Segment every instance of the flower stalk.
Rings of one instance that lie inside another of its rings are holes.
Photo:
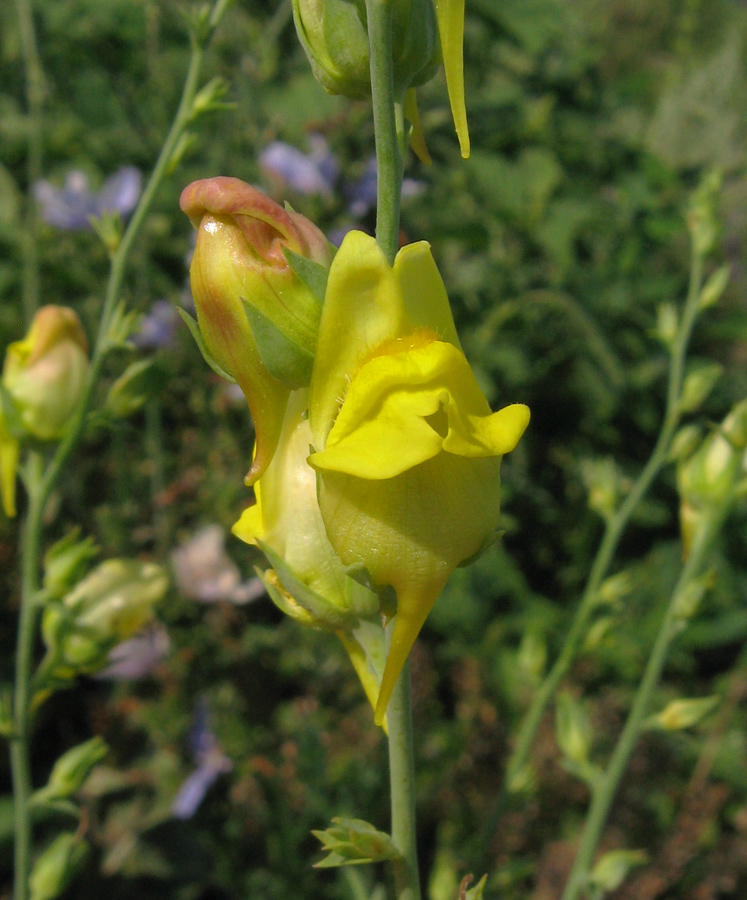
[[[399,242],[401,192],[404,164],[397,132],[394,87],[392,37],[392,13],[390,3],[385,0],[366,0],[370,55],[372,100],[377,164],[377,193],[376,238],[390,265],[394,262]],[[387,714],[392,826],[392,840],[403,856],[403,860],[395,865],[395,883],[397,900],[421,900],[417,851],[414,764],[414,752],[409,661],[402,668],[390,701]]]
[[[366,6],[370,51],[371,87],[378,177],[377,192],[376,238],[390,264],[394,261],[399,242],[401,188],[404,168],[402,150],[398,139],[395,107],[398,100],[395,96],[392,45],[392,10],[390,0],[366,0]]]

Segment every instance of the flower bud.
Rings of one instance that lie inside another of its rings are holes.
[[[660,712],[648,718],[646,724],[648,728],[670,731],[682,730],[693,727],[716,709],[720,702],[720,697],[714,696],[699,698],[678,699],[671,702]]]
[[[706,510],[730,505],[736,497],[736,485],[747,469],[747,399],[736,405],[718,429],[709,434],[694,453],[678,465],[677,480],[681,503],[681,526],[684,547],[687,554],[700,524],[702,513]]]
[[[79,790],[95,765],[101,761],[107,754],[108,748],[103,739],[97,736],[71,749],[58,759],[53,768],[46,786],[34,794],[32,802],[36,805],[55,800],[66,799]]]
[[[16,405],[22,422],[30,435],[41,440],[57,440],[62,436],[65,427],[82,394],[89,366],[87,340],[78,316],[72,309],[56,306],[46,306],[38,311],[26,338],[8,346],[3,373],[3,384]]]
[[[309,423],[314,451],[307,461],[317,472],[319,505],[329,541],[344,565],[363,568],[378,589],[393,588],[397,599],[396,618],[376,710],[376,721],[381,723],[391,693],[413,643],[451,571],[480,552],[491,539],[498,524],[501,456],[514,448],[529,422],[528,407],[517,403],[492,414],[459,344],[445,290],[426,242],[403,247],[391,268],[374,239],[360,232],[348,233],[330,270],[309,397]]]
[[[109,650],[116,644],[133,636],[153,619],[154,606],[164,595],[168,586],[168,579],[164,570],[156,564],[125,559],[111,559],[100,564],[58,603],[49,604],[44,612],[41,629],[49,652],[42,666],[56,678],[67,679],[76,675],[94,672],[106,663]]]
[[[369,96],[371,92],[370,75],[369,42],[367,31],[365,0],[293,0],[294,20],[299,38],[309,59],[314,75],[329,93],[358,98]],[[390,0],[393,18],[392,27],[393,59],[395,90],[400,95],[409,87],[422,84],[432,78],[440,59],[436,19],[433,0]]]
[[[579,701],[567,692],[563,692],[558,695],[556,706],[556,739],[562,754],[573,763],[583,767],[588,761],[593,736],[590,722],[586,711]]]
[[[64,832],[56,837],[37,859],[29,878],[29,900],[55,900],[65,889],[86,858],[90,846],[74,832]]]
[[[251,485],[267,467],[276,448],[290,389],[308,384],[316,345],[316,336],[321,304],[311,287],[297,275],[292,260],[300,256],[319,266],[328,266],[333,250],[321,232],[307,219],[292,211],[286,210],[254,188],[234,178],[221,177],[194,182],[182,193],[181,206],[199,232],[190,271],[191,284],[201,336],[208,359],[238,383],[249,404],[257,434],[254,460],[246,482]]]
[[[19,442],[25,437],[48,441],[61,439],[70,417],[84,392],[89,366],[87,340],[78,316],[71,308],[49,305],[38,310],[26,338],[8,345],[3,369],[0,411],[0,481],[4,510],[9,517],[15,515],[15,479],[19,455]]]

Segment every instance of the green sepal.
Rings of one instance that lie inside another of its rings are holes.
[[[178,307],[178,312],[190,331],[205,361],[218,376],[232,383],[236,383],[236,380],[221,367],[207,349],[197,321],[184,310]]]
[[[117,418],[126,418],[138,411],[148,400],[153,391],[154,379],[150,377],[155,364],[151,358],[138,360],[130,364],[122,375],[114,381],[109,390],[105,404],[105,411]]]
[[[389,835],[380,831],[364,820],[336,817],[332,819],[333,825],[323,831],[313,830],[312,834],[322,842],[324,851],[330,855],[314,865],[314,868],[328,868],[349,865],[357,865],[390,860],[400,860],[402,856]]]
[[[320,306],[323,304],[325,295],[329,269],[307,257],[298,254],[286,247],[282,247],[287,262],[297,277],[304,283]]]
[[[81,527],[76,526],[49,548],[44,556],[43,567],[43,588],[39,602],[47,602],[61,598],[72,589],[82,577],[89,564],[99,553],[98,545],[92,537],[80,538]]]
[[[322,624],[334,629],[349,628],[355,624],[356,617],[347,611],[338,607],[306,585],[286,563],[283,559],[261,540],[256,539],[257,545],[267,558],[271,565],[281,586],[288,592],[299,605],[305,609]]]
[[[293,598],[289,599],[283,591],[279,590],[277,586],[268,576],[273,570],[264,570],[255,566],[255,572],[262,582],[271,600],[280,611],[301,624],[314,628],[328,629],[320,624],[306,609],[296,603]]]
[[[488,537],[475,553],[458,564],[457,568],[465,568],[470,566],[483,556],[489,549],[503,537],[505,530],[497,530],[489,535]]]
[[[0,380],[0,415],[4,420],[5,427],[12,438],[20,441],[29,436],[28,432],[23,423],[21,415],[15,402],[4,384]]]
[[[245,299],[241,298],[262,362],[272,377],[291,390],[296,390],[309,386],[314,359],[313,353],[293,341],[272,321]]]
[[[345,598],[350,610],[360,617],[370,617],[379,612],[381,605],[381,593],[375,586],[366,567],[361,563],[355,563],[345,568]]]
[[[380,605],[380,601],[378,596],[374,591],[350,576],[346,576],[344,584],[345,599],[348,607],[356,616],[366,618],[374,615],[379,611]]]
[[[487,874],[484,874],[477,884],[472,888],[465,890],[463,894],[465,900],[483,900],[483,893],[487,880]],[[467,884],[466,878],[462,880],[462,884],[466,889],[466,882]],[[471,880],[473,876],[468,876]]]

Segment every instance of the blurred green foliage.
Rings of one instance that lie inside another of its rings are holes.
[[[666,351],[654,334],[661,304],[682,302],[689,269],[686,199],[705,168],[723,169],[722,228],[713,267],[729,262],[733,275],[722,300],[698,324],[692,361],[720,363],[725,372],[694,421],[705,426],[747,394],[745,42],[747,11],[733,0],[467,0],[466,83],[474,154],[461,162],[441,78],[419,90],[421,116],[434,167],[407,166],[427,189],[403,206],[403,235],[431,242],[449,291],[466,351],[492,404],[527,402],[534,416],[528,433],[504,467],[504,538],[472,568],[458,571],[434,609],[413,656],[421,857],[432,900],[448,900],[466,871],[489,872],[485,896],[553,898],[564,878],[589,791],[560,765],[551,715],[540,729],[529,790],[509,800],[500,791],[510,739],[548,661],[555,658],[601,536],[601,519],[588,505],[588,466],[610,458],[624,490],[648,457],[662,419]],[[84,683],[41,711],[33,759],[36,781],[43,785],[59,753],[97,733],[113,748],[82,789],[93,853],[66,896],[198,900],[348,897],[341,875],[310,869],[320,854],[310,830],[326,827],[332,816],[362,817],[387,829],[386,752],[367,703],[337,641],[285,621],[265,599],[246,606],[197,603],[173,591],[161,610],[173,648],[154,676],[133,684]],[[643,867],[615,897],[735,898],[747,895],[747,723],[742,702],[747,694],[747,516],[735,513],[718,547],[712,588],[673,653],[657,709],[676,698],[718,694],[725,699],[715,715],[686,733],[653,733],[642,742],[622,789],[604,849],[644,847],[664,883],[652,894]],[[47,513],[50,540],[77,524],[111,556],[145,554],[166,562],[172,548],[206,522],[230,526],[250,499],[241,481],[251,455],[252,433],[247,411],[209,370],[181,324],[169,346],[118,355],[99,399],[130,362],[152,357],[142,408],[115,425],[102,419],[91,431]],[[239,0],[216,35],[204,75],[228,80],[234,111],[213,114],[162,189],[128,267],[125,295],[129,305],[144,314],[161,297],[179,305],[185,289],[191,227],[178,208],[179,191],[192,179],[227,173],[280,193],[257,163],[260,150],[277,138],[304,149],[308,134],[322,133],[340,162],[343,179],[332,197],[284,194],[328,233],[351,221],[343,185],[361,176],[374,147],[368,106],[325,95],[313,79],[293,32],[287,4]],[[181,3],[173,0],[38,0],[34,11],[45,81],[44,176],[59,186],[72,168],[84,171],[95,187],[122,166],[152,167],[178,100],[189,50]],[[601,605],[584,650],[565,687],[584,698],[597,755],[610,750],[680,566],[676,491],[670,467],[638,510],[614,568],[628,574],[627,591]],[[0,337],[2,345],[22,335],[20,222],[26,185],[24,72],[13,4],[0,5]],[[73,305],[93,333],[107,267],[106,251],[92,232],[67,232],[42,224],[39,230],[43,302]],[[186,738],[200,697],[234,771],[221,775],[192,819],[176,821],[170,804],[193,765]],[[0,615],[0,676],[8,683],[17,605],[16,524],[0,518],[0,564],[7,600]],[[0,802],[0,866],[10,878],[9,806]],[[249,578],[252,552],[235,541],[228,550]]]

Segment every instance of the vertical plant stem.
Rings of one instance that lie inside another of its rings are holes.
[[[561,900],[577,900],[586,886],[590,867],[620,781],[642,730],[644,720],[649,711],[653,694],[657,686],[673,639],[680,630],[679,602],[688,585],[700,572],[705,556],[721,526],[728,510],[728,505],[711,514],[710,518],[702,524],[676,586],[673,592],[632,707],[604,774],[595,786],[578,853]]]
[[[669,373],[665,414],[660,432],[650,458],[620,508],[607,522],[603,538],[596,556],[580,603],[560,654],[534,698],[521,726],[514,751],[508,765],[507,780],[509,790],[524,768],[539,724],[561,681],[573,662],[586,631],[586,627],[596,604],[598,591],[608,571],[621,538],[633,513],[665,462],[672,438],[680,420],[680,403],[687,349],[697,315],[703,272],[703,260],[701,254],[693,251],[688,293],[672,352]]]
[[[39,305],[40,289],[38,246],[38,216],[31,192],[34,185],[41,179],[43,147],[42,116],[44,97],[44,78],[37,46],[31,0],[16,0],[16,6],[25,72],[27,111],[27,168],[24,225],[22,236],[23,274],[23,312],[25,321],[29,324]]]
[[[370,51],[371,83],[377,165],[377,202],[376,239],[391,265],[398,249],[403,160],[398,141],[395,108],[396,101],[394,84],[392,48],[392,13],[390,0],[366,0],[367,21]]]
[[[38,610],[37,603],[39,560],[39,536],[44,505],[38,490],[42,472],[42,458],[34,452],[29,459],[26,475],[26,486],[29,497],[29,504],[21,538],[22,583],[15,665],[15,680],[13,710],[13,731],[10,750],[14,800],[14,900],[26,900],[28,893],[28,880],[32,839],[32,827],[29,803],[32,791],[29,754],[30,732],[30,681]]]
[[[121,290],[125,267],[131,248],[167,169],[179,138],[189,124],[206,45],[224,12],[230,4],[230,0],[217,0],[209,20],[209,26],[201,37],[193,39],[192,52],[179,107],[154,169],[136,210],[113,257],[86,387],[65,434],[46,470],[38,454],[30,454],[25,479],[29,502],[21,540],[22,589],[17,646],[13,717],[14,731],[11,743],[11,763],[13,780],[15,849],[14,900],[27,900],[32,831],[29,805],[32,789],[29,756],[30,732],[31,672],[38,614],[37,597],[39,581],[43,510],[83,432],[92,398],[109,345],[109,331]],[[19,6],[27,6],[26,0],[19,0]]]
[[[372,99],[377,165],[377,207],[376,238],[389,263],[393,263],[398,248],[403,159],[398,132],[398,112],[401,121],[401,106],[395,98],[392,41],[392,14],[390,0],[366,0],[367,23],[369,39]],[[397,900],[421,900],[417,852],[414,771],[414,758],[409,663],[405,663],[387,709],[392,825],[392,839],[403,858],[394,865]],[[403,131],[403,120],[399,130]]]
[[[395,881],[397,900],[421,900],[416,839],[414,764],[409,660],[403,668],[389,704],[387,712],[392,820],[392,840],[404,858],[395,864]]]

